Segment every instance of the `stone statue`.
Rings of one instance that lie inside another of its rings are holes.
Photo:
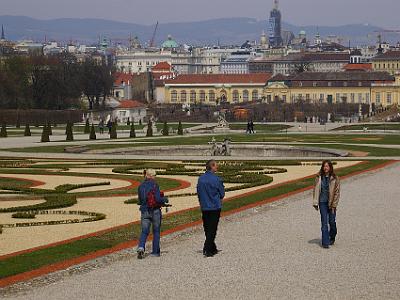
[[[228,139],[225,139],[223,143],[219,143],[215,140],[214,136],[209,143],[210,145],[211,143],[211,155],[214,156],[230,156],[231,154],[230,142],[232,142]]]
[[[218,116],[218,121],[217,128],[229,128],[229,124],[228,123],[226,120],[225,114],[224,112],[220,112]]]
[[[219,112],[218,117],[218,121],[217,125],[214,130],[216,132],[224,132],[229,131],[229,124],[226,120],[226,117],[224,112]]]

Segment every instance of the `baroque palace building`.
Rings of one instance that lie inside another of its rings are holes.
[[[264,94],[264,90],[269,79],[271,79],[271,74],[265,73],[263,74],[204,74],[182,75],[170,80],[166,80],[164,85],[165,91],[165,102],[174,104],[179,103],[201,103],[215,105],[226,102],[233,103],[237,103],[261,100]]]
[[[375,57],[371,59],[373,70],[380,71],[384,71],[388,72],[393,75],[395,75],[400,74],[400,51],[396,51],[390,50],[386,52],[381,54],[380,54]]]
[[[269,73],[245,74],[182,75],[166,81],[163,87],[165,96],[164,102],[171,104],[203,103],[210,105],[216,105],[225,102],[238,104],[251,101],[271,102],[277,100],[292,103],[299,101],[305,101],[315,103],[356,103],[373,104],[377,106],[390,106],[394,104],[400,104],[400,77],[393,76],[386,72],[351,71],[343,72],[307,72],[286,76],[280,74],[273,76]]]

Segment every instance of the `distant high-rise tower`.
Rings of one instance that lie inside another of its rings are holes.
[[[1,36],[0,40],[5,40],[5,34],[3,24],[2,27],[1,32]]]
[[[283,42],[282,37],[281,18],[281,13],[278,8],[279,4],[279,0],[274,0],[274,6],[270,13],[269,24],[269,43],[271,47],[278,47],[282,46]]]

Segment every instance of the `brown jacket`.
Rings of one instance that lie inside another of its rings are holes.
[[[330,209],[335,208],[337,208],[339,202],[340,196],[340,182],[339,177],[335,177],[331,176],[330,178],[329,189],[329,207]],[[319,199],[321,188],[321,176],[317,175],[315,182],[313,194],[313,206],[318,206],[319,204]]]

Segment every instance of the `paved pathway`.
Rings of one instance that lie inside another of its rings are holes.
[[[30,290],[29,294],[15,299],[329,299],[400,299],[400,237],[398,233],[400,205],[400,163],[381,171],[368,175],[364,175],[344,181],[342,187],[342,198],[338,213],[338,226],[339,232],[337,244],[328,250],[319,247],[319,214],[311,208],[309,192],[290,199],[224,219],[221,225],[217,242],[223,251],[215,258],[204,258],[199,251],[202,245],[203,237],[201,230],[173,238],[163,239],[163,254],[161,258],[150,258],[140,261],[132,257],[83,274],[73,275],[53,284]]]

